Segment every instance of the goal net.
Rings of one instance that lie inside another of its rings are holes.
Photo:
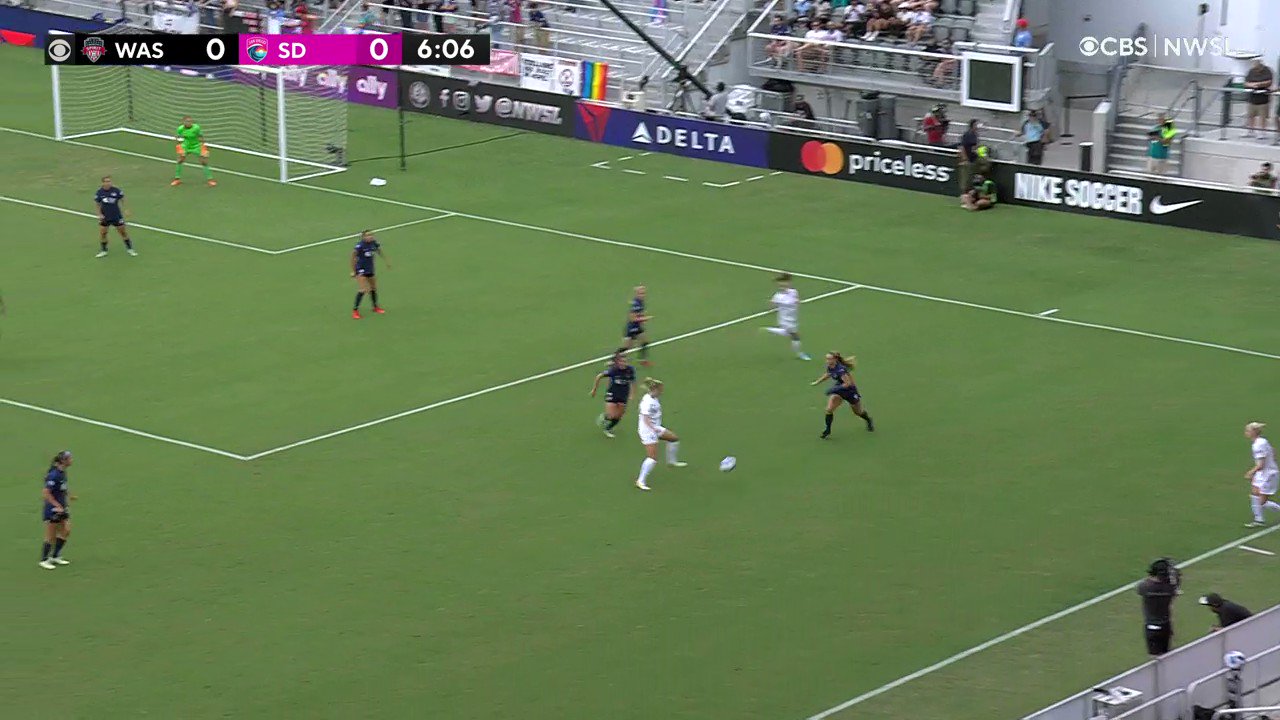
[[[65,140],[121,132],[173,140],[182,118],[189,115],[202,127],[209,148],[276,160],[280,182],[297,181],[345,170],[348,129],[344,70],[332,67],[267,68],[259,67],[79,66],[52,66],[55,138]]]

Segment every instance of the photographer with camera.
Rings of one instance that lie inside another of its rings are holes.
[[[1147,578],[1138,583],[1137,592],[1142,598],[1143,615],[1146,641],[1148,653],[1154,658],[1164,655],[1169,651],[1173,635],[1172,618],[1172,605],[1175,598],[1180,593],[1181,575],[1173,561],[1167,558],[1160,558],[1149,565]]]
[[[947,117],[945,105],[940,103],[931,108],[921,121],[921,130],[924,134],[929,145],[938,146],[945,146],[945,140],[950,121]]]

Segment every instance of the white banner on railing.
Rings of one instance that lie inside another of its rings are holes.
[[[556,61],[554,82],[551,91],[556,93],[575,96],[580,96],[581,75],[582,69],[579,61],[561,59],[557,58]]]
[[[556,57],[525,52],[520,56],[520,86],[525,89],[544,92],[556,92],[555,85],[557,62]]]
[[[187,34],[197,34],[199,30],[199,15],[182,12],[172,12],[164,10],[159,10],[152,15],[152,26],[156,31],[161,32]]]
[[[451,77],[451,70],[450,66],[444,65],[407,65],[407,69],[427,75],[439,77]]]

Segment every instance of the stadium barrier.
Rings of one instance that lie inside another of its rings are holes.
[[[576,138],[622,147],[642,152],[658,152],[761,168],[768,167],[769,133],[760,129],[678,116],[634,111],[588,101],[578,101],[577,108]]]
[[[957,177],[957,158],[954,152],[941,152],[934,148],[895,142],[853,141],[811,137],[782,132],[771,132],[768,152],[770,169],[894,187],[931,193],[958,196]]]
[[[1272,652],[1276,638],[1280,636],[1280,606],[1275,606],[1244,621],[1175,649],[1161,658],[1145,663],[1041,710],[1028,715],[1022,720],[1084,720],[1098,716],[1113,717],[1141,708],[1140,712],[1127,716],[1137,720],[1167,720],[1174,717],[1191,718],[1192,705],[1216,709],[1229,701],[1228,689],[1223,679],[1228,674],[1223,668],[1224,656],[1230,651],[1241,651],[1249,658],[1243,669],[1244,686],[1241,690],[1245,700],[1258,699],[1257,693],[1280,678],[1280,663],[1264,661],[1269,658],[1280,658],[1280,654]],[[1126,688],[1142,694],[1125,707],[1105,712],[1105,705],[1099,702],[1099,689],[1112,690]],[[1182,621],[1208,623],[1213,619],[1206,609],[1196,606],[1184,606],[1181,612],[1195,615]],[[1141,631],[1136,618],[1132,642],[1138,647],[1142,642]],[[1169,702],[1184,703],[1181,708],[1169,708]],[[1138,613],[1136,594],[1134,612]]]
[[[399,80],[400,104],[403,110],[570,137],[574,134],[574,100],[573,96],[524,89],[513,86],[463,80],[433,75],[410,69],[401,69]]]
[[[17,45],[43,48],[46,34],[54,30],[69,32],[96,32],[109,27],[112,23],[88,19],[64,16],[20,7],[0,6],[0,42]]]

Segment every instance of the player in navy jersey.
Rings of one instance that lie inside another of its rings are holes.
[[[124,194],[121,189],[112,185],[112,180],[110,176],[104,176],[102,180],[102,185],[96,192],[94,198],[100,225],[99,237],[100,251],[96,254],[97,259],[108,256],[108,228],[114,226],[126,247],[126,252],[131,256],[137,256],[127,230],[124,218]]]
[[[853,413],[865,421],[868,431],[874,431],[875,427],[872,418],[863,408],[860,394],[851,374],[856,359],[851,355],[846,357],[834,351],[827,354],[825,372],[811,385],[817,385],[829,378],[834,383],[826,392],[828,397],[825,413],[825,428],[820,437],[824,439],[830,436],[834,413],[842,402],[848,402]]]
[[[611,438],[615,437],[612,431],[625,414],[627,404],[633,398],[636,376],[635,369],[627,362],[625,353],[616,351],[609,366],[595,377],[590,394],[594,399],[601,380],[607,378],[609,382],[606,392],[604,412],[598,417],[597,422],[607,437]]]
[[[68,493],[66,472],[73,462],[72,454],[68,451],[61,451],[54,457],[44,480],[42,517],[45,524],[44,539],[40,567],[51,570],[60,565],[67,565],[71,562],[62,558],[62,552],[69,536],[70,526],[69,502],[76,499],[74,495]]]
[[[380,244],[375,240],[371,230],[364,230],[353,250],[351,258],[351,277],[356,278],[358,288],[355,298],[352,315],[353,319],[361,319],[359,308],[366,292],[370,295],[375,313],[381,314],[385,313],[378,300],[374,263],[375,255],[382,258],[389,270],[390,264],[382,250]]]
[[[644,325],[653,318],[645,313],[646,287],[642,285],[634,288],[635,293],[631,303],[620,351],[630,350],[638,341],[639,347],[640,364],[647,366],[651,364],[648,358],[648,341]]]

